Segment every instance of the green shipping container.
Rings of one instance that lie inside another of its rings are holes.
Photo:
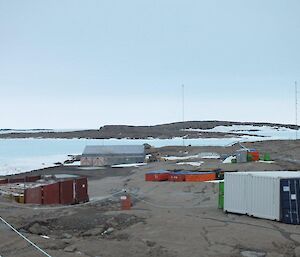
[[[219,185],[219,192],[218,203],[218,207],[219,209],[223,209],[224,207],[224,182],[220,182]]]
[[[247,155],[247,160],[248,162],[252,162],[253,158],[252,160],[252,155],[248,154]]]
[[[264,161],[270,161],[271,160],[270,155],[269,153],[265,153],[264,156]]]

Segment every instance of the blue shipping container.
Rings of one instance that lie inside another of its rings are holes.
[[[286,179],[281,179],[280,184],[280,199],[281,217],[281,221],[285,223],[292,224],[300,224],[300,179],[298,178],[288,178]]]

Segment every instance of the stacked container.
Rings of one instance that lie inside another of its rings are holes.
[[[250,161],[259,161],[260,155],[259,157],[259,152],[255,150],[249,150],[248,154],[247,155],[247,160]]]
[[[169,173],[171,172],[163,170],[158,170],[156,171],[151,171],[146,173],[145,176],[145,181],[167,181],[169,177]]]
[[[43,185],[25,189],[24,194],[24,203],[37,204],[72,204],[85,202],[89,201],[88,190],[87,178],[76,178],[74,179],[64,180],[54,183]]]
[[[190,172],[186,174],[185,175],[185,181],[188,182],[200,182],[214,180],[216,179],[216,173],[214,172]]]
[[[224,201],[224,210],[230,212],[244,214],[261,218],[281,221],[285,223],[296,224],[300,224],[300,172],[280,171],[274,171],[272,172],[246,172],[226,173],[225,176]]]
[[[185,181],[185,176],[187,172],[182,171],[180,172],[173,172],[169,173],[169,175],[168,180],[174,182],[181,182]]]

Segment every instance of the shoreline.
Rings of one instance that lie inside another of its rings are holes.
[[[254,148],[263,153],[269,153],[275,162],[274,164],[269,164],[256,162],[243,164],[236,164],[232,166],[231,164],[223,164],[219,162],[221,160],[208,160],[199,158],[197,159],[206,163],[195,168],[189,165],[180,166],[176,165],[177,161],[155,162],[155,165],[161,165],[169,164],[168,168],[175,169],[181,168],[184,169],[196,169],[203,170],[210,169],[215,166],[224,170],[235,168],[242,170],[280,170],[300,170],[300,161],[297,149],[300,149],[300,140],[269,140],[271,141],[248,142],[242,144],[248,148]],[[229,146],[173,146],[153,147],[146,153],[159,154],[159,156],[176,156],[181,155],[186,152],[190,155],[196,155],[204,152],[217,153],[220,155],[230,155],[241,147],[237,144]],[[64,164],[58,165],[53,164],[53,165],[16,174],[2,175],[1,178],[16,178],[28,175],[44,174],[47,170],[51,172],[58,170],[64,170],[67,172],[80,170],[84,173],[88,173],[87,170],[79,165],[66,164],[64,160]],[[79,154],[69,155],[69,160],[71,159],[75,162],[79,161]],[[89,170],[102,170],[104,167],[96,167]],[[115,168],[105,167],[110,169],[115,170]],[[151,163],[147,166],[151,167],[153,163]]]
[[[267,128],[276,132],[281,129],[286,130],[293,130],[300,129],[300,126],[289,124],[268,123],[250,122],[213,121],[189,121],[185,122],[178,122],[158,125],[148,126],[109,125],[102,126],[98,129],[70,130],[31,129],[26,132],[26,130],[12,130],[10,134],[8,129],[1,129],[6,133],[0,133],[0,139],[12,138],[16,139],[21,138],[42,138],[71,139],[75,138],[82,139],[110,139],[114,138],[119,139],[141,139],[146,140],[150,138],[163,139],[170,139],[178,137],[184,137],[188,139],[211,138],[218,138],[234,136],[237,137],[250,136],[264,137],[264,135],[259,135],[260,130]],[[213,130],[219,127],[224,127],[228,128],[233,127],[247,127],[248,125],[248,129],[234,129],[231,131],[215,131]],[[254,129],[249,128],[251,125]]]

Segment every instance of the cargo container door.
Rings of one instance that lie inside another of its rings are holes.
[[[87,179],[85,178],[80,178],[75,180],[75,184],[76,198],[76,202],[78,203],[83,202],[87,202],[89,200],[88,193],[88,188]]]
[[[300,188],[299,179],[297,178],[290,178],[288,179],[281,179],[280,184],[280,190],[281,198],[280,196],[281,205],[280,203],[281,217],[281,221],[285,223],[292,224],[300,224],[300,209],[299,211],[300,203]]]

